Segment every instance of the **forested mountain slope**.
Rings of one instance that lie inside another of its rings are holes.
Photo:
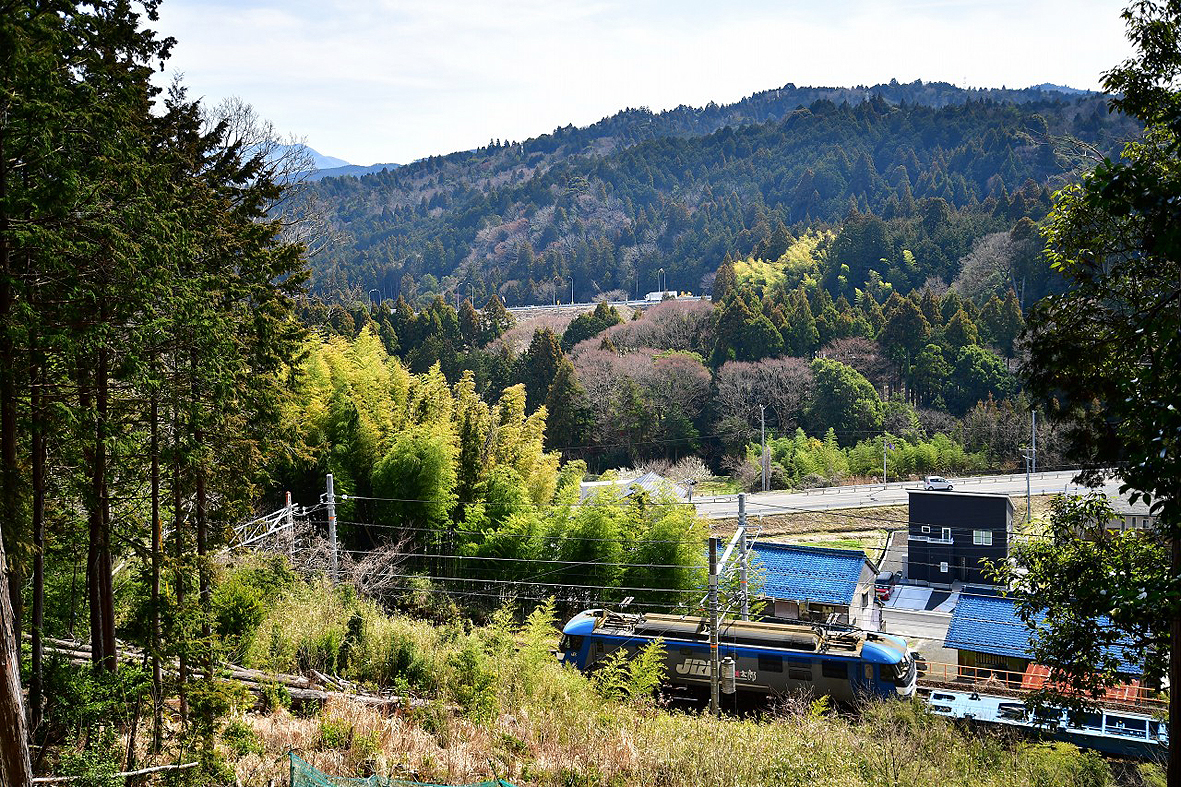
[[[1049,206],[1049,193],[1078,170],[1083,146],[1114,156],[1134,129],[1123,117],[1108,115],[1105,97],[1036,90],[963,91],[948,85],[915,83],[846,89],[788,87],[755,95],[730,106],[684,107],[658,114],[630,109],[582,130],[568,127],[522,143],[493,142],[486,148],[429,159],[360,178],[326,178],[312,187],[328,209],[339,240],[315,263],[314,286],[327,295],[376,287],[384,297],[470,289],[478,302],[496,291],[508,305],[550,300],[555,286],[566,292],[571,278],[580,301],[614,289],[634,293],[658,288],[658,270],[664,268],[669,288],[700,291],[725,255],[760,254],[781,224],[791,228],[842,222],[853,210],[925,226],[927,238],[892,244],[885,256],[913,252],[917,266],[905,281],[891,282],[905,291],[934,275],[949,281],[976,237],[1009,228],[1024,215],[1039,220]]]

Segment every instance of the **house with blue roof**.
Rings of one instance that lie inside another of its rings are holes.
[[[580,485],[580,502],[584,502],[604,490],[615,490],[623,499],[639,492],[643,492],[653,496],[667,495],[678,500],[684,500],[689,494],[684,486],[651,471],[638,476],[616,477],[598,481],[583,481]]]
[[[1031,641],[1032,631],[1018,615],[1014,599],[1002,596],[994,587],[969,586],[964,588],[954,609],[943,647],[958,650],[958,663],[965,677],[984,677],[987,671],[998,673],[998,677],[1009,682],[1020,682],[1032,664]],[[1128,654],[1121,652],[1116,654],[1120,661],[1119,672],[1131,678],[1140,677],[1143,667],[1128,660]],[[1109,622],[1099,618],[1095,625],[1104,625]]]
[[[874,591],[877,570],[862,551],[764,542],[756,542],[750,549],[749,564],[753,572],[752,585],[761,588],[760,594],[770,605],[769,614],[782,619],[839,623],[872,630],[880,630],[881,618]]]

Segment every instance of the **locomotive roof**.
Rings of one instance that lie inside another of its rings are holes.
[[[725,620],[719,624],[719,641],[729,644],[739,644],[814,653],[825,652],[853,657],[859,656],[870,635],[856,630],[832,629],[819,625],[803,623],[772,623],[755,621]],[[624,636],[662,637],[676,639],[703,640],[708,638],[708,619],[694,616],[683,616],[660,614],[628,614],[599,610],[588,612],[595,618],[592,630],[605,634]]]

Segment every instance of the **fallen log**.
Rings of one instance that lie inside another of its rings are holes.
[[[112,774],[111,778],[132,778],[172,770],[183,770],[199,766],[197,762],[165,765],[150,767],[133,771],[128,771]],[[58,776],[36,777],[32,779],[32,784],[48,784],[65,783],[78,780],[90,779],[94,777],[78,775],[74,776]]]
[[[337,690],[348,683],[340,679],[333,679],[313,669],[312,674],[331,690],[317,689],[308,677],[281,673],[271,673],[234,665],[227,665],[218,671],[218,679],[244,684],[249,691],[261,695],[277,686],[282,686],[293,700],[325,702],[330,699],[340,699],[356,701],[370,706],[384,708],[413,708],[423,706],[426,702],[417,698],[385,697]],[[90,663],[91,657],[89,644],[57,639],[46,638],[46,650],[64,655],[71,663]],[[175,669],[166,668],[166,672],[175,676]]]

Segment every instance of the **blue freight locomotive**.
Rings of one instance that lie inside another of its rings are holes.
[[[740,693],[770,695],[805,691],[843,701],[867,697],[908,697],[915,692],[916,669],[904,639],[876,632],[834,628],[813,624],[726,620],[719,625],[719,660],[731,657],[736,663],[736,687]],[[672,685],[693,688],[709,687],[710,676],[709,620],[697,617],[654,614],[630,614],[594,609],[579,613],[564,626],[559,659],[584,671],[592,671],[610,654],[623,648],[631,655],[659,638],[666,651],[666,681]]]

